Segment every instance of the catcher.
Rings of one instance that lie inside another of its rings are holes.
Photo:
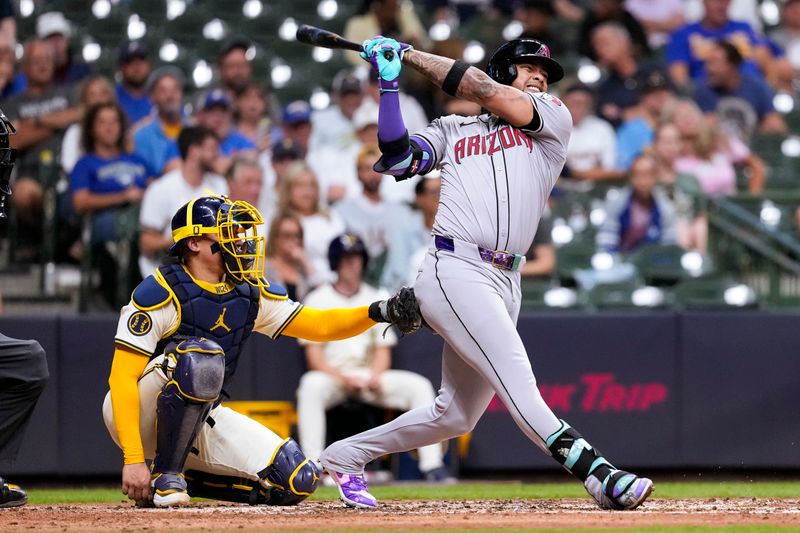
[[[113,439],[123,449],[122,492],[140,505],[167,507],[185,504],[193,496],[253,504],[296,505],[314,492],[319,482],[317,466],[307,459],[293,439],[283,439],[255,421],[224,406],[220,395],[234,373],[243,347],[253,330],[274,339],[282,335],[315,341],[332,341],[356,335],[381,322],[393,323],[406,334],[420,328],[421,320],[412,289],[404,289],[390,299],[362,307],[324,310],[311,309],[288,299],[284,288],[267,282],[262,276],[265,241],[256,231],[263,218],[251,204],[222,197],[201,197],[182,206],[172,218],[173,245],[169,251],[178,261],[160,267],[135,288],[130,303],[122,309],[115,340],[115,350],[109,381],[110,389],[103,406],[104,421]],[[153,459],[150,470],[145,459]]]

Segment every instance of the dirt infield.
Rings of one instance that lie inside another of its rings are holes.
[[[585,499],[542,500],[450,501],[385,501],[378,510],[361,511],[344,508],[339,502],[311,501],[296,507],[254,507],[219,504],[196,504],[178,509],[135,509],[128,504],[66,505],[35,505],[0,511],[0,532],[53,531],[107,532],[114,531],[262,531],[297,530],[303,531],[384,530],[568,528],[573,529],[646,527],[650,526],[726,526],[731,525],[800,526],[800,499],[731,499],[673,500],[655,498],[647,502],[640,510],[629,512],[600,511]]]

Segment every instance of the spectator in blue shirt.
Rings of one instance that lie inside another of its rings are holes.
[[[91,74],[91,69],[77,54],[73,54],[70,44],[70,39],[72,35],[72,29],[70,23],[60,11],[43,12],[38,18],[36,25],[36,34],[38,38],[46,41],[52,48],[55,59],[55,73],[54,80],[57,85],[68,85],[83,80]]]
[[[712,47],[705,64],[707,79],[697,84],[694,98],[703,112],[714,115],[720,125],[727,133],[735,135],[742,139],[747,139],[754,130],[769,133],[786,133],[786,125],[782,117],[773,106],[774,93],[762,79],[741,71],[742,57],[735,45],[725,41],[717,41]]]
[[[758,76],[762,75],[759,66],[759,58],[766,62],[771,55],[763,40],[759,37],[748,23],[733,21],[728,18],[728,10],[731,0],[703,0],[704,14],[702,19],[698,22],[686,25],[673,33],[665,51],[665,58],[673,82],[679,87],[686,87],[692,82],[697,82],[705,77],[704,65],[715,41],[724,40],[734,44],[743,56],[742,72]]]
[[[115,88],[118,102],[127,116],[128,124],[132,125],[149,116],[153,107],[146,89],[147,80],[151,73],[152,67],[147,46],[141,41],[130,41],[122,46],[119,51],[118,64],[120,79]]]
[[[627,171],[636,157],[643,152],[645,148],[651,144],[654,138],[654,132],[664,107],[675,97],[671,85],[664,74],[659,71],[652,71],[644,75],[639,83],[642,93],[640,103],[630,111],[631,118],[625,121],[617,132],[617,170]]]
[[[147,90],[156,112],[149,118],[145,120],[133,134],[133,151],[146,163],[149,175],[160,176],[179,166],[177,140],[184,123],[182,115],[184,75],[176,66],[165,66],[154,70],[148,79]]]
[[[121,268],[105,244],[118,242],[123,237],[119,224],[122,216],[129,214],[129,220],[136,220],[135,213],[126,211],[140,203],[147,183],[145,166],[135,155],[125,152],[125,122],[124,113],[117,103],[107,103],[92,106],[86,114],[82,126],[82,143],[85,154],[75,165],[70,178],[70,187],[73,205],[77,213],[91,216],[91,239],[82,243],[91,249],[93,264],[100,270],[101,280],[99,291],[109,303],[114,304],[118,284],[126,282],[118,272],[127,273],[128,267]],[[85,248],[82,253],[90,253]]]
[[[214,172],[220,175],[225,175],[229,171],[234,159],[237,155],[254,158],[258,155],[256,145],[249,139],[234,128],[232,104],[224,90],[218,88],[208,92],[201,98],[196,117],[196,124],[212,131],[219,141],[219,156],[214,164]],[[177,146],[169,148],[168,158],[179,157]]]
[[[98,243],[116,240],[114,220],[118,209],[141,201],[147,182],[147,174],[143,162],[136,156],[125,151],[125,124],[124,113],[116,103],[106,103],[91,107],[85,117],[82,127],[82,143],[85,154],[74,166],[70,180],[70,186],[74,209],[79,214],[93,214],[92,241]]]

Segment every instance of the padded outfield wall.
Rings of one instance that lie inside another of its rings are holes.
[[[661,467],[800,468],[800,409],[797,398],[800,387],[800,313],[739,312],[647,313],[587,313],[526,314],[518,322],[542,393],[558,415],[580,430],[619,466],[635,468]],[[47,352],[52,378],[38,404],[18,461],[10,467],[2,464],[4,474],[81,475],[119,474],[121,455],[106,433],[100,411],[112,357],[115,316],[87,316],[65,318],[1,318],[0,331],[9,336],[38,339]],[[230,391],[235,400],[294,400],[294,392],[305,365],[301,350],[293,339],[270,340],[255,333],[249,342]],[[554,463],[529,442],[516,427],[502,402],[495,398],[473,433],[463,467],[476,470],[514,470],[554,468]],[[441,377],[440,361],[441,339],[428,331],[401,339],[395,352],[394,367],[422,372],[437,385]]]

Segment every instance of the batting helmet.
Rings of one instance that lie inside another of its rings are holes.
[[[332,240],[329,246],[328,257],[330,267],[333,272],[337,271],[343,255],[348,254],[361,255],[365,269],[368,260],[368,256],[365,244],[357,235],[349,233],[345,233]]]
[[[174,244],[168,249],[171,255],[181,255],[181,242],[188,238],[211,234],[218,235],[218,241],[211,250],[222,254],[226,271],[233,279],[239,282],[244,281],[256,286],[263,284],[263,261],[265,246],[265,237],[258,234],[258,226],[263,223],[263,219],[256,208],[244,201],[232,201],[223,196],[208,196],[191,200],[180,208],[172,218],[171,227]]]
[[[516,63],[536,63],[541,65],[548,74],[548,84],[554,83],[564,78],[564,71],[561,65],[550,57],[549,47],[540,41],[533,39],[523,38],[510,41],[498,47],[492,55],[487,64],[486,72],[493,79],[499,83],[506,85],[511,85],[517,75]]]

